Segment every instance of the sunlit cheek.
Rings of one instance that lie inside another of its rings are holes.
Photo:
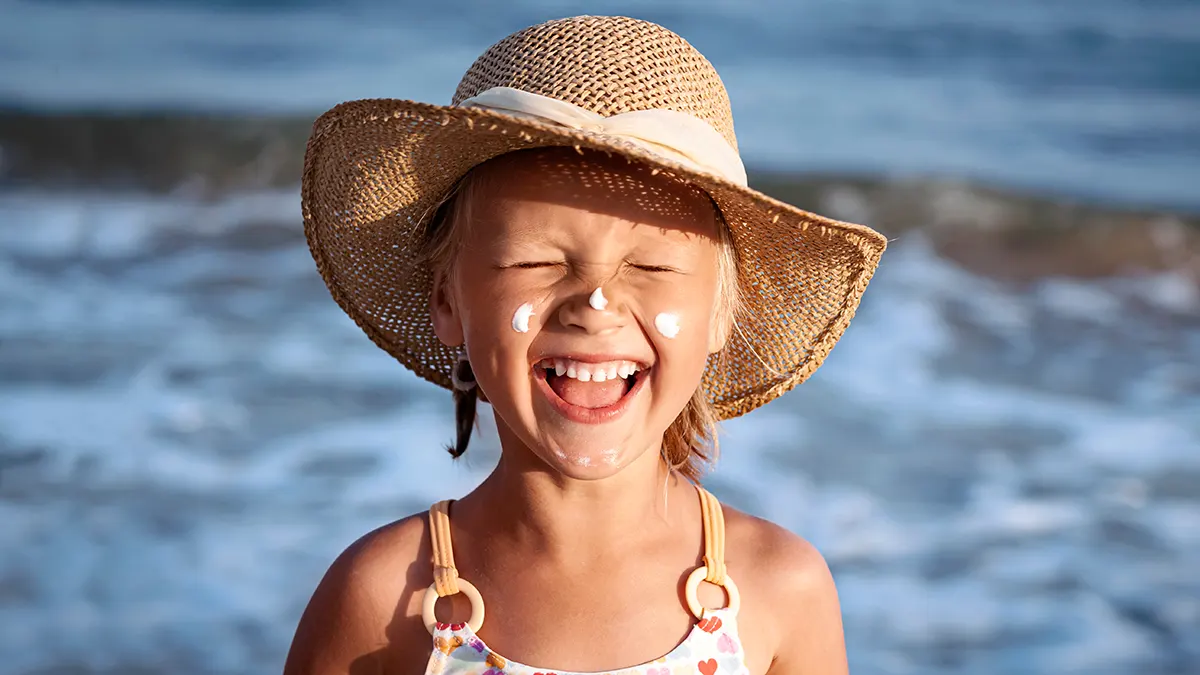
[[[681,320],[679,314],[674,312],[659,312],[654,319],[654,324],[657,332],[665,338],[669,339],[673,339],[677,337],[681,330]]]
[[[701,280],[680,282],[677,277],[665,277],[661,281],[656,278],[656,283],[644,283],[636,290],[645,301],[642,306],[649,310],[646,316],[649,320],[655,334],[668,341],[703,333],[712,317],[711,309],[714,302],[715,290]]]
[[[529,333],[532,328],[537,326],[545,320],[543,314],[550,305],[550,301],[554,294],[553,284],[523,284],[518,288],[507,290],[492,302],[494,307],[506,308],[511,314],[509,326],[513,332],[521,334]]]
[[[544,302],[548,296],[547,289],[535,279],[528,279],[510,273],[492,274],[469,273],[460,278],[462,288],[471,289],[463,299],[468,305],[465,313],[470,317],[476,332],[497,337],[502,334],[512,335],[529,333],[540,323]]]
[[[531,318],[534,314],[534,304],[531,302],[527,302],[518,306],[514,312],[512,317],[511,324],[512,330],[518,333],[527,333],[529,330],[529,323]]]

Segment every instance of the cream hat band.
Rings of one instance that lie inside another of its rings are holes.
[[[666,159],[676,161],[696,170],[714,174],[740,186],[747,186],[747,175],[739,155],[711,125],[687,113],[664,109],[642,110],[622,113],[607,117],[565,101],[501,85],[459,102],[458,107],[471,107],[495,111],[512,116],[550,123],[628,141]]]

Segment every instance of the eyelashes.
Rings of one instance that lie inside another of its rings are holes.
[[[564,261],[525,261],[502,266],[503,268],[518,269],[526,269],[555,268],[564,267],[568,264]]]
[[[653,273],[680,273],[680,270],[669,266],[657,265],[630,264],[630,267],[642,271]]]

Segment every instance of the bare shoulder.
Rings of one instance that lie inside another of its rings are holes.
[[[743,595],[742,623],[763,637],[763,648],[770,652],[770,659],[765,668],[751,668],[756,672],[841,674],[847,670],[841,615],[836,586],[825,559],[810,542],[778,525],[725,506],[727,563]],[[750,654],[748,645],[748,657],[757,661],[762,655]]]
[[[430,549],[427,520],[423,514],[417,514],[382,527],[360,538],[339,555],[330,567],[314,592],[297,628],[284,671],[286,675],[321,675],[335,673],[358,675],[421,672],[430,646],[429,636],[420,619],[420,604],[424,590],[433,580],[429,567]]]
[[[824,558],[812,544],[798,535],[776,524],[726,506],[724,510],[727,535],[727,557],[731,566],[745,561],[752,572],[748,582],[772,589],[772,595],[782,598],[811,600],[820,595],[836,592],[831,574]]]

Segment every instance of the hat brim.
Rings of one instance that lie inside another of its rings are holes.
[[[887,243],[882,235],[867,227],[831,219],[785,204],[757,191],[661,157],[620,139],[478,109],[441,106],[405,100],[372,99],[342,103],[317,119],[307,146],[302,183],[302,207],[306,237],[318,268],[336,302],[377,345],[425,380],[449,389],[457,350],[443,345],[434,334],[430,316],[431,273],[416,258],[428,220],[456,182],[472,168],[488,160],[513,151],[543,147],[570,147],[616,153],[662,170],[707,191],[722,212],[738,252],[743,312],[723,351],[709,358],[702,385],[721,419],[735,417],[759,407],[803,382],[821,365],[850,322]]]

